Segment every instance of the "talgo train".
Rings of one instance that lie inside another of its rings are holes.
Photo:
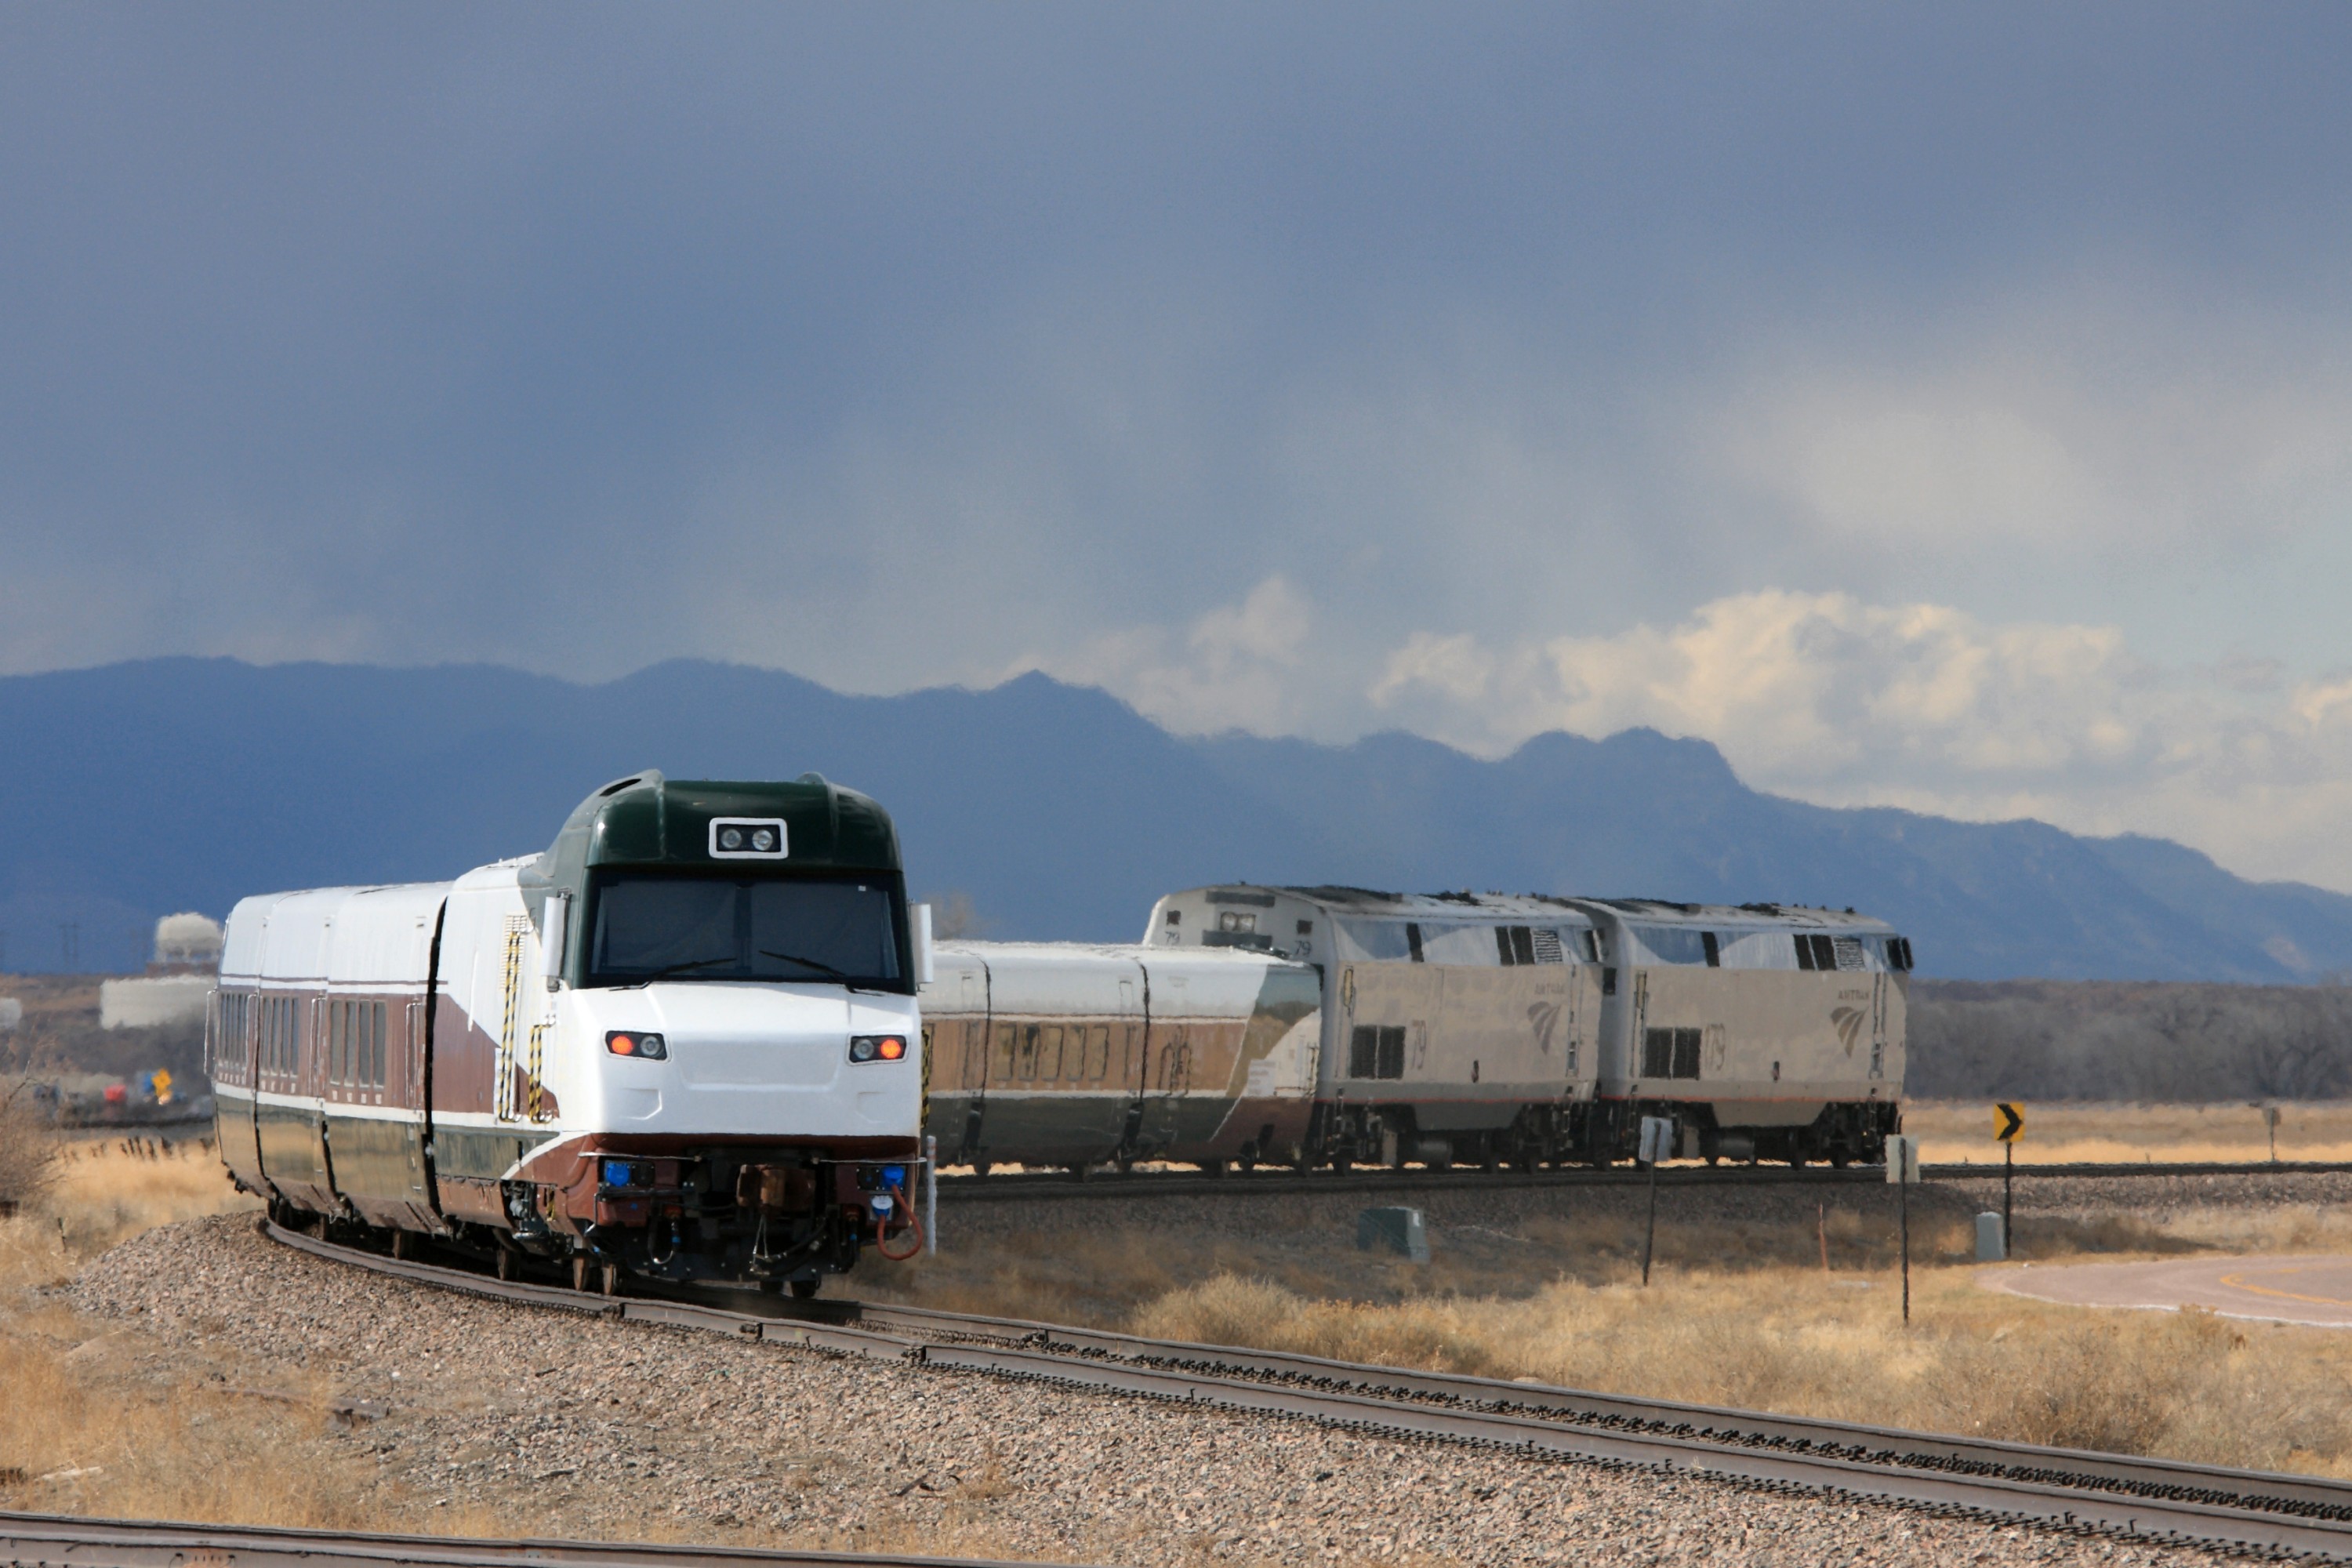
[[[486,866],[446,883],[326,889],[247,898],[230,915],[207,1042],[221,1147],[233,1177],[286,1219],[321,1216],[392,1231],[395,1252],[418,1232],[495,1256],[503,1274],[530,1258],[569,1267],[575,1284],[614,1289],[620,1278],[756,1280],[806,1296],[871,1245],[898,1257],[915,1247],[922,1089],[916,990],[929,961],[928,910],[908,909],[893,823],[873,800],[810,774],[792,784],[683,782],[647,771],[600,788],[572,813],[546,853]]]
[[[1672,1121],[1681,1157],[1876,1163],[1899,1122],[1911,944],[1884,923],[1849,911],[1763,905],[1732,908],[1645,901],[1228,885],[1160,899],[1138,947],[943,943],[936,979],[922,992],[934,1131],[943,1163],[1069,1166],[1160,1159],[1217,1171],[1270,1162],[1295,1166],[1605,1163],[1632,1156],[1644,1115]]]

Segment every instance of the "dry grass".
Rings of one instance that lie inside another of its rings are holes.
[[[1590,1386],[1648,1395],[2352,1477],[2352,1335],[2231,1322],[2205,1314],[2090,1312],[1978,1290],[1968,1261],[1970,1234],[1954,1202],[1915,1214],[1915,1324],[1906,1331],[1897,1317],[1895,1234],[1883,1213],[1837,1209],[1815,1223],[1727,1224],[1669,1212],[1660,1225],[1654,1284],[1637,1287],[1640,1230],[1623,1213],[1573,1209],[1501,1226],[1437,1227],[1437,1261],[1423,1268],[1355,1252],[1349,1237],[1282,1230],[1032,1232],[952,1240],[940,1257],[859,1277],[855,1292],[1179,1337]],[[0,1506],[69,1512],[479,1534],[513,1533],[514,1520],[477,1507],[422,1508],[334,1437],[325,1380],[273,1373],[241,1394],[128,1330],[79,1321],[43,1291],[97,1252],[158,1223],[253,1205],[228,1188],[213,1152],[194,1144],[160,1156],[118,1139],[68,1145],[27,1211],[0,1225],[0,1377],[10,1415],[0,1426]],[[2352,1215],[2313,1208],[2187,1211],[2159,1225],[2126,1216],[2034,1219],[2026,1236],[2033,1258],[2352,1249]],[[2234,1113],[2260,1134],[2259,1117],[2231,1109],[2031,1107],[2032,1132],[2165,1151],[2219,1146]],[[1018,1556],[975,1514],[915,1538],[885,1528],[794,1545]],[[2352,1144],[2352,1108],[2289,1107],[2282,1158],[2342,1130]],[[1973,1133],[1982,1107],[1918,1108],[1915,1129]],[[691,1527],[653,1510],[629,1532],[649,1541],[690,1539]],[[986,1468],[967,1482],[977,1503],[993,1484]]]
[[[2022,1163],[2254,1162],[2271,1158],[2270,1136],[2261,1108],[2243,1104],[2132,1104],[2042,1102],[2026,1104],[2027,1132],[2015,1150]],[[1993,1140],[1990,1101],[1914,1101],[1905,1107],[1905,1128],[1923,1141],[1923,1158],[1930,1163],[2001,1163],[2001,1149]],[[2352,1162],[2352,1101],[2281,1102],[2276,1156],[2283,1162]]]
[[[329,1528],[390,1528],[392,1523],[363,1490],[336,1485],[332,1468],[289,1461],[289,1450],[305,1449],[325,1435],[325,1390],[313,1385],[234,1394],[196,1382],[145,1390],[104,1373],[134,1347],[104,1338],[81,1340],[79,1328],[59,1313],[46,1320],[14,1319],[0,1332],[0,1385],[9,1389],[10,1417],[0,1428],[0,1490],[12,1506],[105,1516],[268,1523]]]
[[[32,1112],[23,1081],[0,1088],[0,1214],[14,1214],[25,1205],[36,1200],[48,1184],[53,1174],[58,1144],[56,1135]]]
[[[233,1190],[208,1144],[118,1139],[56,1143],[43,1185],[24,1212],[0,1224],[0,1387],[7,1390],[8,1419],[0,1425],[0,1499],[12,1507],[99,1515],[354,1527],[390,1522],[369,1513],[358,1492],[323,1484],[314,1467],[285,1463],[285,1450],[316,1442],[328,1420],[328,1389],[315,1379],[279,1377],[268,1389],[234,1392],[207,1379],[136,1376],[138,1363],[157,1353],[132,1331],[83,1323],[44,1290],[66,1280],[83,1260],[155,1225],[254,1205]]]
[[[1894,1281],[1791,1268],[1734,1275],[1712,1271],[1661,1275],[1654,1285],[1552,1283],[1528,1300],[1426,1298],[1388,1306],[1312,1300],[1265,1281],[1223,1276],[1161,1299],[1134,1315],[1134,1329],[1152,1335],[1283,1349],[1349,1360],[1513,1377],[1673,1399],[2235,1465],[2352,1476],[2352,1413],[2342,1394],[2352,1368],[2352,1341],[2321,1331],[2242,1326],[2204,1312],[2084,1314],[1982,1292],[1965,1268],[1915,1270],[1915,1326],[1901,1325]]]
[[[520,1512],[479,1500],[422,1498],[382,1478],[369,1453],[337,1440],[332,1375],[321,1371],[198,1362],[183,1347],[151,1342],[134,1328],[80,1321],[51,1293],[88,1258],[157,1225],[259,1206],[230,1186],[210,1145],[119,1138],[59,1144],[45,1186],[21,1214],[0,1223],[0,1509],[84,1515],[487,1537],[582,1532],[542,1507]],[[1020,1559],[1022,1548],[978,1514],[931,1525],[887,1520],[868,1530],[795,1531],[788,1537],[754,1527],[720,1532],[727,1544]],[[651,1498],[625,1530],[595,1532],[650,1542],[698,1542],[712,1538],[708,1527],[669,1512],[667,1494]],[[992,1463],[971,1484],[974,1503],[1011,1489]]]
[[[2034,1301],[1976,1287],[1970,1212],[1986,1194],[1937,1185],[1913,1201],[1914,1324],[1900,1321],[1897,1236],[1884,1187],[1856,1191],[1787,1203],[1776,1218],[1725,1222],[1704,1192],[1668,1198],[1660,1221],[1653,1286],[1639,1287],[1639,1205],[1587,1200],[1505,1224],[1431,1224],[1434,1259],[1425,1267],[1356,1251],[1339,1225],[1136,1231],[1012,1233],[965,1244],[919,1265],[859,1279],[856,1292],[1013,1315],[1118,1327],[1158,1337],[1279,1348],[1344,1359],[1559,1383],[1648,1396],[2352,1478],[2352,1336],[2332,1330],[2237,1323],[2210,1314],[2097,1311]],[[2189,1208],[2167,1215],[2020,1213],[2023,1255],[2039,1260],[2352,1251],[2352,1213],[2308,1206]]]

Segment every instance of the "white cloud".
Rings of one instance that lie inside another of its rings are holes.
[[[2237,667],[2163,667],[2138,654],[2114,627],[2058,624],[1990,625],[1946,605],[1873,605],[1848,595],[1765,591],[1721,597],[1672,626],[1639,625],[1619,635],[1490,646],[1472,637],[1415,635],[1391,652],[1368,697],[1405,726],[1491,755],[1549,728],[1598,735],[1640,724],[1714,742],[1751,785],[1830,805],[1893,805],[1979,820],[2031,815],[2081,832],[2147,831],[2182,838],[2245,873],[2351,886],[2352,678],[2334,677],[2282,689],[2278,680],[2247,681]]]
[[[1179,733],[1208,733],[1237,728],[1259,734],[1291,733],[1302,729],[1311,706],[1312,673],[1305,667],[1316,621],[1313,609],[1281,574],[1262,580],[1239,604],[1212,608],[1180,634],[1157,626],[1137,627],[1096,637],[1073,652],[1017,659],[1011,674],[1034,668],[1065,679],[1103,686],[1123,697],[1160,725]]]

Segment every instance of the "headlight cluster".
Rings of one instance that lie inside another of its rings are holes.
[[[907,1039],[900,1035],[853,1037],[849,1045],[849,1058],[853,1063],[901,1060],[907,1055]]]
[[[604,1044],[609,1053],[618,1056],[656,1060],[667,1059],[666,1041],[663,1034],[629,1030],[607,1032]]]
[[[716,859],[755,858],[783,859],[788,854],[787,829],[783,819],[717,818],[709,824],[709,853]]]

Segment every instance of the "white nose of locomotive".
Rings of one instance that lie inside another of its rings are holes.
[[[920,1117],[920,1085],[917,1025],[912,998],[782,984],[729,984],[706,981],[569,995],[582,1011],[580,1037],[593,1061],[603,1104],[583,1110],[610,1131],[829,1137],[908,1135]]]

